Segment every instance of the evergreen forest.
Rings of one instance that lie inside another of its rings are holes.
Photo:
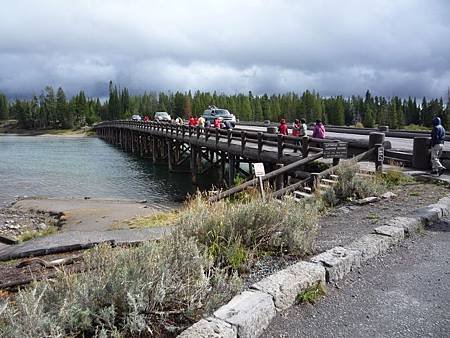
[[[251,92],[230,95],[206,92],[147,92],[132,96],[127,88],[121,88],[109,82],[109,98],[105,99],[87,97],[83,90],[69,99],[61,87],[56,90],[49,85],[38,95],[33,95],[31,99],[20,99],[10,100],[0,92],[0,120],[16,119],[20,127],[24,129],[62,128],[78,128],[106,120],[129,119],[134,113],[152,118],[155,111],[166,111],[174,118],[178,116],[185,118],[191,115],[200,116],[209,105],[227,109],[236,115],[240,121],[278,121],[283,118],[291,122],[296,118],[304,118],[309,122],[319,119],[330,125],[355,125],[369,127],[380,125],[387,125],[392,129],[397,129],[412,125],[417,126],[430,127],[433,116],[440,116],[447,130],[450,126],[450,104],[441,98],[417,100],[411,97],[408,98],[373,96],[368,89],[365,96],[357,96],[345,97],[341,96],[323,97],[317,92],[307,90],[300,94],[293,92],[275,95],[256,95]]]

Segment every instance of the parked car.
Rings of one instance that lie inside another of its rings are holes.
[[[233,127],[234,127],[236,123],[236,119],[235,115],[230,113],[227,109],[218,108],[214,106],[210,106],[204,112],[202,116],[204,117],[206,121],[212,124],[216,118],[221,118],[224,123],[229,123]]]
[[[136,115],[132,115],[131,120],[136,121],[141,121],[142,119],[140,115],[134,114]]]
[[[170,115],[166,112],[156,112],[154,116],[155,121],[170,121],[172,120]]]

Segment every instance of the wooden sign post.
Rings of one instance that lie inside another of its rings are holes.
[[[258,177],[258,181],[259,181],[261,195],[264,200],[265,198],[265,196],[264,191],[262,178],[265,176],[265,172],[264,165],[263,163],[253,163],[254,172],[256,177]]]
[[[328,143],[324,143],[323,146],[323,157],[326,158],[340,158],[347,159],[348,145],[346,142],[330,142]]]

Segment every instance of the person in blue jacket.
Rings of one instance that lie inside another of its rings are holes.
[[[438,117],[434,117],[432,121],[433,127],[431,133],[431,156],[432,172],[440,176],[446,168],[442,165],[440,161],[440,157],[442,154],[445,137],[445,130],[441,123],[441,119]]]

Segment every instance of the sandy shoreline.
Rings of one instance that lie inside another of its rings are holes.
[[[94,134],[87,133],[83,132],[79,133],[55,134],[50,133],[32,132],[22,132],[18,133],[0,132],[0,136],[11,136],[32,137],[46,137],[67,138],[77,138],[92,137],[96,137],[96,135]]]
[[[173,203],[161,205],[145,201],[106,199],[48,198],[24,198],[14,202],[0,210],[0,234],[13,239],[18,238],[26,231],[38,231],[50,226],[58,225],[60,232],[98,232],[129,229],[129,220],[152,215],[156,213],[169,211],[179,208],[181,204]]]

